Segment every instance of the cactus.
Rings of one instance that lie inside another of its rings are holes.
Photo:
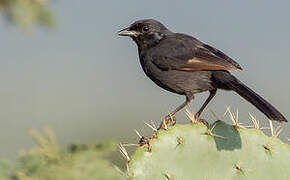
[[[41,25],[47,27],[53,27],[55,24],[55,18],[52,11],[50,7],[50,3],[49,1],[41,0],[0,0],[0,11],[8,21],[9,22],[16,25],[20,26],[23,30],[27,31],[32,30],[32,28],[36,25]]]
[[[133,179],[140,180],[156,179],[160,180],[165,179],[170,180],[215,179],[213,180],[253,179],[257,180],[274,179],[285,180],[290,178],[290,145],[284,143],[279,140],[273,130],[273,137],[268,137],[260,130],[259,125],[255,119],[253,119],[255,128],[245,128],[238,124],[237,119],[236,121],[230,112],[234,125],[227,124],[221,121],[217,121],[208,127],[201,123],[195,122],[191,124],[183,125],[175,125],[159,132],[155,131],[154,137],[146,139],[145,137],[141,137],[140,145],[137,149],[135,155],[128,159],[128,176]]]
[[[126,178],[117,170],[119,169],[113,167],[111,163],[106,159],[112,152],[115,142],[110,141],[99,144],[92,144],[88,145],[84,144],[80,145],[71,145],[67,151],[61,151],[56,144],[54,136],[50,129],[45,128],[46,138],[36,131],[30,131],[30,133],[34,138],[38,145],[35,147],[23,152],[20,158],[19,167],[15,167],[6,162],[0,162],[0,179],[3,180],[121,180]]]
[[[203,120],[204,124],[198,122],[190,115],[188,115],[192,122],[191,124],[183,125],[175,125],[170,127],[166,130],[157,130],[153,125],[146,124],[154,130],[153,137],[147,138],[136,131],[140,138],[137,149],[134,156],[130,157],[125,148],[125,145],[120,144],[120,150],[122,154],[128,162],[126,174],[122,172],[118,168],[114,168],[111,164],[105,157],[109,156],[114,143],[110,142],[100,144],[82,145],[71,145],[67,151],[63,151],[58,148],[54,135],[50,129],[45,128],[46,137],[35,131],[30,131],[38,145],[30,150],[23,152],[18,167],[7,162],[0,162],[0,180],[72,180],[76,179],[97,180],[120,180],[124,179],[145,180],[190,180],[194,179],[235,180],[252,179],[259,180],[274,179],[285,180],[290,178],[290,145],[284,143],[278,139],[279,129],[275,129],[270,123],[272,137],[267,136],[262,132],[258,122],[252,116],[253,128],[246,128],[240,125],[236,117],[228,111],[233,122],[233,126],[221,121],[217,121],[209,125]],[[127,144],[127,146],[137,144]]]

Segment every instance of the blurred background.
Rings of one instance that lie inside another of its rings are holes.
[[[26,133],[29,129],[34,128],[40,130],[47,125],[55,131],[59,144],[63,147],[72,142],[95,142],[109,138],[116,138],[120,141],[134,143],[138,139],[133,130],[138,129],[141,133],[149,130],[143,123],[153,120],[157,125],[166,114],[184,101],[184,97],[167,92],[153,84],[144,74],[139,64],[136,45],[128,38],[116,36],[117,31],[128,26],[137,19],[152,18],[162,21],[171,31],[187,33],[223,51],[237,61],[245,69],[235,74],[238,78],[278,108],[290,120],[289,95],[290,86],[289,81],[290,22],[289,1],[238,1],[156,1],[151,0],[143,1],[108,1],[88,0],[84,1],[74,0],[67,1],[19,0],[0,0],[1,23],[0,46],[1,51],[0,58],[0,158],[13,159],[18,151],[22,148],[30,147],[33,143],[32,138]],[[267,118],[239,96],[232,92],[218,91],[216,98],[212,101],[202,116],[206,119],[212,119],[210,110],[214,111],[218,116],[226,121],[231,122],[224,113],[229,104],[234,112],[238,109],[240,121],[246,125],[250,124],[249,112],[253,115],[264,125],[268,125]],[[195,112],[207,97],[207,92],[198,95],[189,108]],[[283,123],[280,138],[285,141],[290,137],[290,124]],[[181,111],[177,116],[178,123],[186,123],[189,121]]]

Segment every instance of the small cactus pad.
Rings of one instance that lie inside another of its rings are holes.
[[[67,151],[62,151],[59,149],[56,143],[53,132],[49,128],[45,128],[45,136],[32,129],[30,133],[37,142],[36,146],[28,150],[23,150],[21,154],[20,161],[16,166],[0,161],[0,180],[123,180],[127,177],[118,168],[113,166],[107,159],[115,149],[115,141],[109,141],[99,144],[72,144]]]
[[[176,125],[171,127],[167,130],[159,131],[150,143],[151,151],[149,152],[147,146],[138,147],[135,155],[129,160],[129,173],[132,179],[143,180],[190,180],[194,179],[203,180],[236,180],[251,179],[260,180],[273,179],[286,180],[290,179],[290,146],[285,144],[275,137],[268,137],[262,131],[257,129],[237,128],[233,125],[229,125],[221,121],[216,121],[209,129],[201,123],[190,124],[186,125]]]

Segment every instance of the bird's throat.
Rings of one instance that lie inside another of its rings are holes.
[[[141,50],[148,49],[150,47],[154,47],[156,45],[163,39],[165,35],[161,33],[155,32],[147,36],[139,37],[133,39],[137,44],[140,50],[141,48]]]

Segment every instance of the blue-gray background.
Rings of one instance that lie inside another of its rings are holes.
[[[124,142],[137,140],[132,129],[145,130],[143,122],[153,120],[157,123],[171,110],[184,101],[182,96],[172,94],[161,89],[152,83],[144,74],[139,64],[136,46],[129,38],[117,37],[116,32],[136,20],[146,18],[154,18],[160,20],[173,31],[188,33],[222,50],[241,64],[244,70],[234,74],[240,79],[276,106],[286,117],[290,118],[289,103],[290,77],[289,64],[290,38],[289,1],[190,1],[158,1],[154,0],[140,1],[133,0],[121,1],[70,0],[54,2],[53,7],[58,15],[58,26],[52,30],[39,29],[27,35],[2,21],[0,25],[1,30],[0,55],[0,158],[13,157],[19,149],[31,146],[33,143],[26,131],[31,128],[42,129],[46,124],[56,132],[59,144],[63,145],[73,142],[93,142],[112,137],[117,137]],[[204,113],[203,118],[209,118],[211,108],[222,118],[226,105],[230,105],[234,111],[238,108],[241,121],[246,124],[250,122],[248,111],[256,116],[258,120],[266,122],[266,117],[233,92],[219,91],[217,96]],[[198,96],[190,108],[196,111],[207,96],[207,92]],[[282,136],[285,141],[290,135],[290,126],[284,122]],[[179,123],[184,123],[188,121],[182,111],[178,116]]]

